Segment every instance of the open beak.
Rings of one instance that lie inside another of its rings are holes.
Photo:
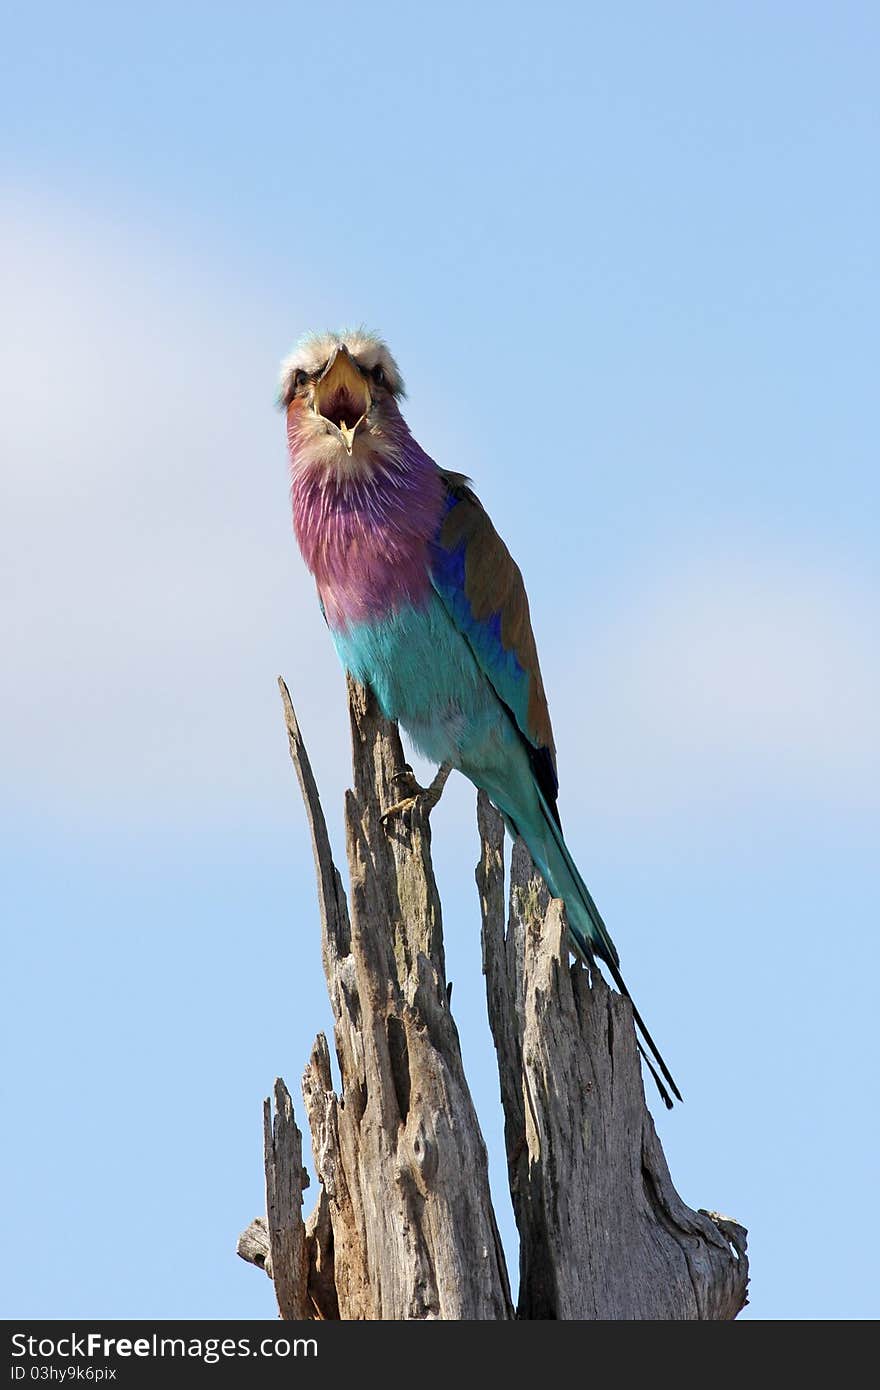
[[[314,390],[313,409],[338,431],[350,456],[356,433],[365,420],[371,407],[372,399],[365,378],[343,343],[333,353]]]

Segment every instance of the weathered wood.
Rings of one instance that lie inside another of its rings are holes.
[[[505,1263],[490,1199],[485,1148],[463,1071],[459,1042],[447,999],[439,899],[430,860],[430,827],[421,807],[384,826],[381,811],[395,801],[393,779],[405,765],[397,730],[381,717],[370,694],[351,682],[349,688],[355,788],[346,795],[345,818],[351,897],[350,916],[330,848],[319,797],[286,688],[281,684],[291,752],[298,773],[312,831],[322,922],[322,955],[335,1023],[334,1038],[341,1079],[340,1096],[333,1089],[327,1040],[318,1037],[302,1083],[317,1174],[324,1190],[332,1235],[334,1284],[342,1319],[494,1319],[512,1316]]]
[[[268,1100],[265,1109],[267,1212],[243,1233],[237,1250],[274,1278],[281,1317],[364,1319],[506,1319],[513,1316],[505,1264],[489,1194],[485,1147],[466,1082],[446,987],[440,904],[431,864],[427,801],[383,824],[404,759],[397,730],[382,719],[370,695],[349,683],[354,783],[344,802],[351,909],[333,859],[320,799],[286,686],[280,683],[291,753],[311,828],[322,930],[322,958],[334,1019],[334,1043],[342,1087],[334,1089],[328,1040],[318,1034],[302,1081],[319,1189],[318,1205],[303,1224],[301,1139],[284,1082],[276,1081],[274,1122]],[[510,1187],[520,1240],[519,1317],[530,1319],[730,1319],[745,1303],[748,1272],[745,1229],[716,1213],[691,1211],[676,1194],[646,1105],[630,1005],[595,973],[569,962],[562,905],[550,898],[521,841],[514,845],[507,905],[501,818],[482,794],[477,801],[482,854],[477,869],[489,1017],[498,1058]]]
[[[264,1160],[267,1202],[272,1221],[258,1215],[239,1237],[236,1249],[240,1258],[262,1269],[275,1284],[275,1293],[282,1319],[323,1319],[339,1317],[334,1281],[333,1246],[326,1195],[322,1188],[318,1202],[304,1226],[301,1215],[302,1191],[309,1186],[309,1177],[302,1165],[302,1139],[293,1117],[291,1098],[282,1079],[275,1080],[276,1115],[273,1123],[271,1101],[264,1101]]]
[[[300,1321],[308,1316],[310,1308],[307,1290],[308,1265],[304,1224],[301,1213],[304,1187],[310,1182],[302,1164],[302,1138],[294,1118],[291,1098],[283,1079],[277,1078],[274,1085],[275,1112],[273,1117],[271,1100],[264,1100],[264,1154],[266,1185],[267,1217],[271,1271],[281,1318]]]
[[[258,1215],[239,1236],[235,1252],[244,1260],[264,1270],[271,1280],[273,1272],[272,1268],[268,1229],[265,1217]]]
[[[308,1289],[313,1318],[323,1320],[338,1320],[340,1315],[335,1280],[334,1242],[329,1201],[325,1188],[321,1186],[317,1203],[306,1222],[306,1246],[308,1261]]]
[[[483,918],[483,953],[490,1021],[498,1057],[511,1192],[520,1238],[519,1317],[573,1319],[731,1319],[745,1306],[748,1275],[745,1231],[737,1223],[688,1208],[676,1193],[646,1103],[629,1001],[609,989],[599,972],[570,963],[562,904],[552,900],[521,842],[513,850],[509,914],[505,929],[503,821],[482,795],[477,805],[482,854],[476,871]]]

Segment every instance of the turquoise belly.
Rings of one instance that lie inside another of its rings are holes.
[[[452,622],[440,599],[432,593],[421,607],[407,605],[382,620],[361,623],[331,634],[344,667],[361,683],[371,686],[386,717],[399,721],[423,756],[438,762],[448,762],[467,771],[486,756],[487,744],[507,743],[512,732],[511,724],[464,638]]]

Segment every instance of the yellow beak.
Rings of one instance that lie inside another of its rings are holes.
[[[350,456],[356,434],[371,409],[372,399],[366,380],[344,344],[338,347],[330,359],[315,388],[313,407],[339,434]]]

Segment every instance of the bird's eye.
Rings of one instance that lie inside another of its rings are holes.
[[[371,374],[375,384],[382,386],[385,381],[385,373],[383,367],[379,364],[374,367]]]
[[[293,379],[293,384],[296,389],[298,389],[305,385],[308,380],[308,376],[307,372],[299,368],[294,374]]]

